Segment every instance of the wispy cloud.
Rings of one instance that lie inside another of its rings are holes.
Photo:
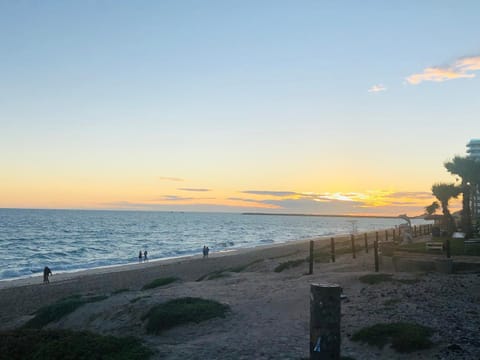
[[[441,82],[449,80],[464,78],[473,78],[477,76],[473,71],[480,70],[480,56],[474,56],[470,57],[465,57],[457,60],[452,64],[447,66],[443,66],[428,67],[423,70],[423,72],[411,75],[406,78],[407,83],[414,85],[420,84],[422,82],[426,81]]]
[[[270,191],[252,190],[249,190],[245,191],[241,191],[241,193],[257,195],[263,195],[280,197],[291,196],[298,194],[299,193],[288,191]]]
[[[179,182],[184,181],[184,179],[175,177],[166,177],[162,176],[162,177],[157,178],[162,181],[170,181]]]
[[[160,197],[152,200],[153,201],[185,201],[191,200],[195,199],[191,197],[186,197],[174,195],[164,195]]]
[[[211,191],[211,189],[199,188],[178,188],[177,190],[193,192],[206,192]]]
[[[384,85],[380,84],[374,84],[369,90],[368,88],[368,92],[375,93],[386,91],[387,89]]]

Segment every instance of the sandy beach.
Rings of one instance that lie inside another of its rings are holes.
[[[458,359],[478,359],[480,354],[480,341],[478,337],[480,306],[480,273],[463,273],[446,275],[433,272],[394,272],[391,262],[384,261],[380,272],[393,274],[393,279],[410,281],[392,281],[371,285],[360,282],[358,277],[374,272],[373,251],[367,253],[360,247],[355,260],[350,253],[338,257],[335,263],[315,263],[313,275],[307,275],[308,263],[279,272],[274,271],[275,267],[289,260],[305,258],[308,253],[308,241],[297,242],[224,253],[212,253],[208,259],[197,256],[71,273],[54,274],[49,285],[43,285],[40,277],[0,282],[0,329],[11,329],[21,325],[32,317],[32,313],[41,307],[74,294],[110,295],[106,300],[85,305],[47,328],[63,328],[92,331],[103,334],[139,336],[150,348],[157,350],[154,359],[300,359],[309,357],[309,289],[311,283],[333,283],[341,286],[346,297],[342,302],[342,355],[357,359]],[[226,317],[174,328],[158,336],[147,335],[141,317],[154,304],[185,296],[192,296],[215,300],[229,305],[231,310]],[[398,354],[387,346],[382,349],[351,341],[352,334],[361,328],[379,322],[407,321],[430,326],[435,330],[432,348],[410,354]],[[169,276],[178,277],[179,281],[160,288],[141,290],[142,286],[155,279]],[[216,271],[224,271],[221,277],[209,280],[196,281]],[[316,245],[327,243],[326,239],[317,241]],[[230,271],[236,267],[242,267],[241,272]],[[121,289],[129,289],[117,294],[111,294]]]

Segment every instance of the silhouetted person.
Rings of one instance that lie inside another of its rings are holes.
[[[203,254],[204,259],[207,255],[207,249],[206,251],[207,247],[204,245],[202,252]]]
[[[45,266],[44,270],[43,271],[43,282],[45,283],[49,283],[49,276],[53,274],[52,273],[48,266]]]
[[[147,261],[148,260],[147,255],[148,254],[146,249],[143,254],[144,256],[144,261]]]
[[[142,260],[142,251],[139,251],[139,254],[138,257],[140,263]]]
[[[205,254],[208,259],[209,252],[209,248],[208,245],[205,249]]]

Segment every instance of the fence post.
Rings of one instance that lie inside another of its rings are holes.
[[[368,253],[368,237],[367,233],[364,234],[365,248],[365,252]]]
[[[385,241],[388,241],[388,230],[389,229],[385,230]]]
[[[355,259],[356,259],[355,241],[355,238],[353,234],[351,234],[351,238],[352,252],[352,258]]]
[[[309,266],[309,273],[310,275],[313,274],[313,267],[314,249],[314,242],[312,239],[310,242],[310,249]]]
[[[375,268],[375,272],[379,272],[379,265],[378,248],[378,240],[375,240],[374,245],[374,256]]]
[[[417,235],[417,227],[418,226],[414,225],[414,236],[416,239]]]
[[[447,239],[446,242],[446,257],[449,258],[451,257],[450,244],[450,239]]]
[[[335,262],[335,244],[333,236],[331,239],[331,256],[332,262]]]
[[[340,331],[341,309],[340,297],[341,293],[341,287],[335,284],[311,284],[310,305],[310,360],[340,359],[340,347],[341,335]]]
[[[396,230],[397,229],[393,228],[392,233],[392,241],[395,241],[396,237]]]

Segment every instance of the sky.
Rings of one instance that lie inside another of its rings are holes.
[[[370,215],[420,215],[432,201],[431,184],[457,181],[442,165],[456,155],[464,156],[468,140],[480,137],[480,7],[479,1],[279,1],[115,1],[18,1],[0,0],[0,208],[116,209],[131,210],[257,212]]]

